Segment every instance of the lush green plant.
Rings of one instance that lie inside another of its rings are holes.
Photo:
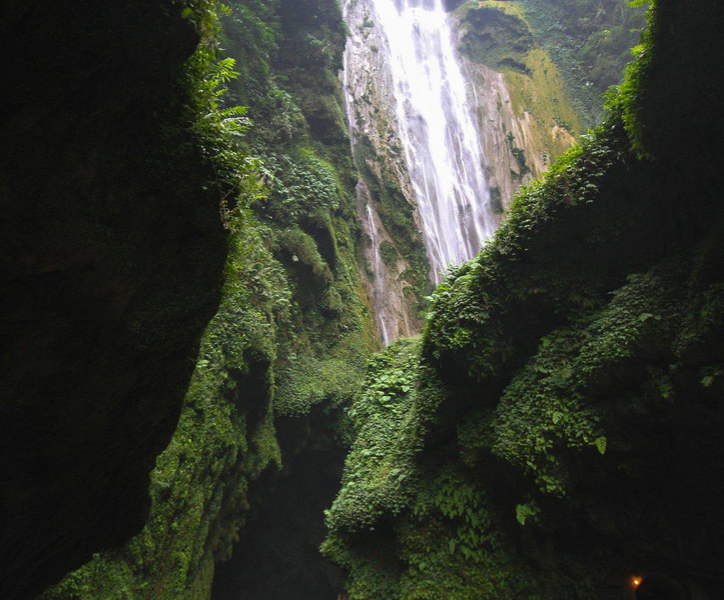
[[[549,0],[522,0],[526,16],[531,23],[539,40],[551,54],[554,61],[563,73],[582,119],[589,127],[594,126],[603,117],[602,102],[604,94],[609,87],[620,83],[625,67],[632,58],[631,49],[639,43],[639,37],[645,23],[644,15],[646,2],[631,3],[626,0],[568,0],[564,2],[553,2]]]

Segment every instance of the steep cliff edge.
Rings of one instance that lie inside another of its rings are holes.
[[[722,241],[721,122],[717,117],[724,93],[718,70],[724,57],[718,40],[723,18],[715,3],[661,0],[653,4],[650,29],[625,82],[611,99],[605,123],[552,166],[545,178],[521,190],[495,239],[478,257],[454,271],[435,293],[422,343],[401,342],[373,360],[363,392],[350,411],[358,435],[347,461],[342,488],[328,516],[329,535],[323,550],[349,572],[349,598],[511,598],[602,599],[635,597],[634,579],[667,580],[680,596],[714,600],[724,593],[721,547],[722,515],[718,509],[724,465],[721,442],[724,359],[724,246]]]
[[[32,2],[3,2],[0,108],[0,167],[2,327],[2,399],[0,403],[2,488],[0,492],[0,596],[7,599],[28,598],[89,558],[94,550],[121,543],[140,530],[147,516],[149,472],[173,432],[196,357],[200,334],[218,306],[221,272],[226,254],[226,236],[218,213],[221,199],[235,184],[220,179],[207,140],[195,128],[195,88],[201,74],[184,65],[200,41],[207,7],[203,2],[154,1],[141,4],[123,1]]]
[[[323,507],[330,502],[338,485],[347,444],[341,415],[362,380],[368,357],[377,344],[370,312],[362,299],[360,237],[355,211],[355,179],[343,117],[341,85],[338,76],[346,34],[336,0],[233,0],[223,20],[223,53],[235,59],[239,77],[228,82],[230,102],[248,107],[245,117],[254,124],[237,140],[243,154],[237,158],[252,169],[243,204],[225,213],[231,239],[221,306],[203,336],[199,358],[183,407],[178,427],[151,475],[152,512],[143,530],[124,546],[98,553],[86,565],[43,594],[45,600],[108,600],[132,597],[153,600],[210,599],[218,561],[229,561],[220,571],[212,595],[219,598],[258,597],[293,598],[308,588],[333,598],[341,580],[340,572],[317,552],[324,535]]]

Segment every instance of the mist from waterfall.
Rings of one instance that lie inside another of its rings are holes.
[[[484,172],[484,157],[466,83],[457,57],[448,16],[440,0],[372,0],[378,25],[382,27],[389,46],[389,63],[393,79],[400,138],[423,226],[423,233],[432,269],[432,278],[437,284],[449,264],[462,262],[474,256],[495,230],[498,219],[491,207],[489,191]]]

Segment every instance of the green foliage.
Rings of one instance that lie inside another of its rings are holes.
[[[358,390],[360,383],[360,365],[350,365],[349,360],[330,358],[298,357],[289,357],[289,364],[279,378],[275,406],[276,414],[299,417],[308,414],[313,406],[323,404],[329,408],[343,406],[348,403]]]
[[[204,335],[198,362],[175,435],[152,473],[150,518],[144,530],[121,549],[104,552],[45,595],[43,600],[158,599],[208,599],[216,561],[229,557],[235,539],[252,503],[264,500],[248,497],[250,485],[264,472],[282,467],[282,459],[299,448],[281,448],[274,421],[279,414],[297,418],[302,431],[312,407],[325,402],[324,410],[333,411],[348,402],[357,390],[374,337],[360,298],[355,231],[347,225],[355,211],[348,142],[339,132],[341,98],[336,74],[344,38],[339,6],[325,1],[280,3],[273,0],[234,0],[224,15],[224,59],[216,39],[221,30],[212,2],[188,4],[187,17],[202,20],[206,36],[184,74],[189,93],[187,109],[205,159],[210,160],[223,199],[222,216],[231,235],[222,305]],[[293,75],[303,60],[309,60],[312,78]],[[340,444],[336,436],[327,443]]]
[[[500,70],[508,68],[522,72],[528,72],[525,62],[525,55],[533,47],[534,41],[533,36],[527,24],[521,19],[494,6],[482,6],[478,7],[466,5],[463,20],[465,35],[460,46],[460,51],[474,61]]]
[[[270,463],[281,467],[281,456],[275,436],[271,410],[276,322],[284,320],[290,308],[290,296],[283,271],[272,259],[250,215],[241,213],[234,223],[224,300],[218,313],[207,329],[196,368],[177,429],[168,448],[159,458],[151,479],[152,510],[150,519],[142,533],[122,549],[103,553],[43,596],[44,600],[148,598],[205,598],[215,560],[228,554],[247,505],[245,498],[249,485]]]
[[[275,243],[278,244],[278,249],[283,249],[290,254],[291,261],[308,267],[312,274],[320,283],[328,285],[332,279],[332,274],[328,264],[324,260],[319,253],[317,245],[313,238],[297,227],[281,231],[275,237]]]
[[[525,525],[527,521],[535,519],[540,513],[540,509],[536,503],[533,500],[516,506],[516,519],[521,525]]]
[[[384,512],[397,513],[406,503],[409,480],[416,475],[411,469],[412,460],[419,447],[422,423],[413,388],[416,378],[417,344],[411,341],[400,341],[390,347],[372,361],[365,381],[364,392],[356,398],[348,413],[357,433],[357,438],[347,461],[342,490],[327,518],[329,527],[354,530],[371,526]]]
[[[393,244],[386,240],[383,240],[381,244],[379,249],[381,257],[384,263],[389,267],[395,268],[398,258],[398,254]]]
[[[268,155],[262,159],[265,182],[271,192],[269,201],[262,209],[267,217],[282,223],[294,222],[317,211],[332,211],[338,209],[340,204],[340,192],[333,168],[312,151],[306,150],[296,159],[284,154],[280,155]]]
[[[571,263],[571,256],[561,256],[562,263],[540,264],[537,269],[519,268],[519,264],[534,254],[531,239],[550,239],[558,234],[553,228],[554,221],[565,212],[582,211],[599,196],[601,183],[625,151],[625,140],[621,136],[622,128],[614,122],[607,125],[607,136],[601,129],[597,135],[583,138],[580,144],[554,163],[541,180],[521,189],[493,242],[485,247],[477,259],[453,269],[435,292],[429,313],[425,344],[430,356],[438,361],[444,361],[448,355],[461,357],[470,376],[481,378],[498,372],[514,351],[511,338],[504,335],[499,326],[489,327],[499,319],[507,319],[514,307],[526,300],[548,304],[551,310],[568,305],[591,308],[598,301],[585,286],[585,266]]]
[[[349,571],[348,594],[353,599],[432,598],[444,597],[456,599],[512,597],[513,591],[525,587],[525,576],[512,570],[507,556],[501,552],[500,531],[490,514],[485,494],[459,471],[431,469],[419,464],[418,458],[423,450],[423,440],[437,408],[446,397],[433,375],[419,365],[419,349],[417,340],[405,340],[395,343],[372,360],[363,391],[348,411],[357,436],[347,460],[342,489],[326,518],[330,532],[322,551]],[[390,532],[385,524],[394,518],[394,545],[389,539]]]
[[[526,17],[532,25],[539,39],[563,74],[582,120],[590,127],[599,122],[603,116],[602,103],[604,94],[609,87],[620,82],[626,66],[631,59],[631,48],[638,44],[640,35],[645,23],[643,4],[634,5],[624,0],[571,0],[564,3],[547,0],[522,0]]]

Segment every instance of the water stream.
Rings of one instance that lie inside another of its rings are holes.
[[[484,172],[484,158],[471,100],[475,95],[467,87],[456,52],[449,18],[440,0],[372,0],[377,23],[383,30],[388,44],[389,62],[393,82],[400,136],[423,227],[423,233],[432,269],[432,278],[437,284],[448,265],[467,260],[477,253],[485,240],[491,236],[497,224],[497,219],[491,207],[489,191]]]
[[[373,305],[378,306],[383,305],[386,295],[385,282],[381,275],[384,271],[380,250],[379,234],[373,211],[369,203],[366,206],[367,226],[367,230],[370,234],[373,253],[373,263],[372,268],[375,275],[375,280],[373,283]],[[376,317],[378,328],[382,343],[386,346],[390,341],[389,333],[387,329],[386,316],[384,311],[378,311]]]

